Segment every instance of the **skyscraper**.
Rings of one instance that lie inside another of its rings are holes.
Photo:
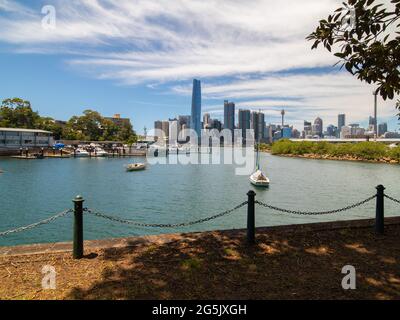
[[[338,117],[338,123],[337,130],[340,136],[341,128],[346,125],[345,114],[339,114]]]
[[[314,125],[312,127],[313,135],[318,135],[316,136],[322,137],[323,133],[323,122],[321,118],[317,117],[314,122]]]
[[[210,129],[212,125],[211,120],[210,114],[209,113],[205,113],[203,116],[203,129]]]
[[[244,110],[240,109],[238,112],[238,128],[241,129],[242,133],[242,138],[244,142],[246,138],[246,130],[250,129],[250,110]]]
[[[254,135],[255,141],[260,141],[264,138],[265,120],[265,115],[261,112],[252,112],[251,115],[251,129],[255,130],[254,131]]]
[[[190,127],[196,132],[200,140],[201,134],[201,84],[200,80],[194,79],[193,82],[192,100],[191,117],[191,123]]]
[[[381,136],[385,134],[388,130],[388,128],[387,123],[380,123],[378,127],[378,136]]]
[[[227,129],[231,131],[232,133],[232,143],[234,140],[235,118],[235,104],[232,102],[228,102],[226,99],[224,102],[224,129]]]

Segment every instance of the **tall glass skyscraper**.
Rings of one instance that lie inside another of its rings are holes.
[[[191,129],[193,129],[197,134],[200,139],[201,135],[201,84],[200,80],[194,79],[193,82],[192,100],[191,117]]]

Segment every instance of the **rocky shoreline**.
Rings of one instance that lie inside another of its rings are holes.
[[[327,160],[348,161],[353,161],[362,162],[377,163],[396,164],[400,163],[399,161],[391,158],[386,157],[378,159],[367,159],[359,157],[349,156],[351,155],[341,156],[324,155],[316,154],[305,154],[301,155],[289,154],[274,154],[272,155],[278,156],[296,158],[314,159],[321,160]]]

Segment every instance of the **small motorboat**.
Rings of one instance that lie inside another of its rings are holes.
[[[254,186],[261,187],[269,187],[269,182],[270,184],[269,178],[265,176],[265,174],[260,170],[255,171],[250,177],[250,181]]]
[[[109,153],[107,152],[103,149],[99,147],[95,147],[94,150],[94,156],[97,157],[105,157],[109,156]]]
[[[84,157],[88,157],[90,156],[89,152],[88,152],[83,148],[77,148],[74,153],[74,157],[80,157],[78,158]]]
[[[129,172],[134,171],[138,171],[146,169],[146,164],[142,163],[133,163],[135,164],[130,164],[126,166],[126,170]]]

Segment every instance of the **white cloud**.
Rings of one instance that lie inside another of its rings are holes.
[[[178,86],[174,83],[198,77],[203,80],[205,99],[233,99],[238,101],[238,106],[269,109],[272,116],[280,105],[287,107],[287,118],[298,122],[303,118],[312,118],[319,115],[332,122],[339,111],[348,113],[356,120],[367,117],[372,103],[371,88],[344,73],[315,75],[311,72],[293,75],[282,71],[309,69],[332,66],[336,60],[332,55],[324,50],[310,50],[311,44],[304,39],[316,26],[319,20],[341,5],[341,0],[286,0],[282,1],[266,0],[254,0],[250,3],[239,0],[83,0],[55,0],[44,3],[54,5],[57,11],[57,29],[48,31],[41,27],[42,15],[21,2],[0,0],[0,30],[0,42],[10,43],[18,53],[61,53],[68,56],[67,63],[79,72],[85,72],[98,79],[111,79],[120,84],[129,85],[145,85],[156,88],[159,83],[172,83],[174,93],[190,95],[190,87]],[[392,104],[385,101],[382,105],[382,115],[394,115]],[[217,83],[223,77],[225,84]]]

